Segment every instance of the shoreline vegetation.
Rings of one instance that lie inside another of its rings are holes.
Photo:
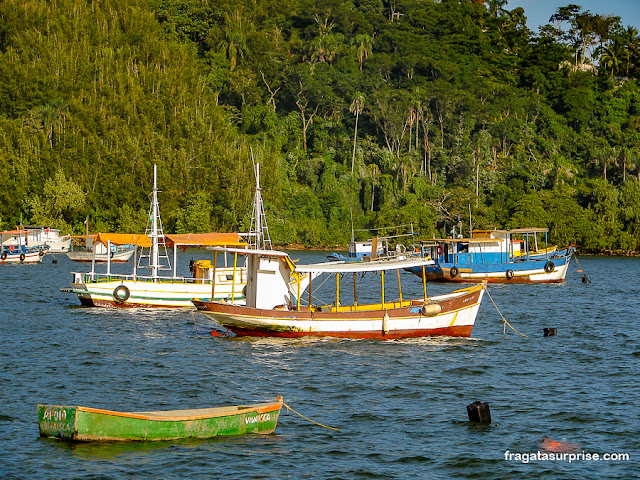
[[[562,7],[537,32],[527,28],[524,8],[509,9],[507,2],[476,0],[407,1],[357,0],[353,2],[300,0],[242,2],[238,0],[112,0],[79,5],[78,0],[0,1],[0,229],[11,229],[20,224],[47,225],[68,233],[145,231],[154,162],[158,166],[161,210],[165,233],[249,230],[254,183],[252,157],[262,165],[262,191],[271,237],[281,245],[347,245],[354,230],[411,224],[422,237],[444,237],[462,229],[471,215],[475,228],[548,227],[553,245],[581,244],[581,252],[638,254],[640,247],[640,40],[637,26],[622,24],[619,16],[597,14],[572,3]]]

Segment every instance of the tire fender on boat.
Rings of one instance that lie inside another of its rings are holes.
[[[550,261],[549,261],[545,264],[544,268],[545,272],[550,273],[554,271],[555,267],[555,266],[554,262]]]
[[[509,268],[506,272],[506,278],[509,279],[513,278],[514,274],[514,272],[510,269]]]
[[[442,255],[443,251],[443,247],[440,245],[438,245],[436,250],[438,255]]]
[[[458,268],[454,265],[450,270],[450,274],[451,278],[455,278],[458,274],[459,272]]]
[[[124,285],[120,285],[114,289],[113,294],[114,299],[116,303],[121,304],[125,302],[130,296],[130,291],[128,287]]]
[[[45,253],[43,249],[41,247],[39,250],[39,256],[41,256],[41,257],[45,255]]]
[[[8,253],[4,252],[0,255],[0,259],[5,260],[7,258],[7,254]]]
[[[24,253],[21,253],[19,257],[20,261],[22,262],[24,261],[26,257]]]

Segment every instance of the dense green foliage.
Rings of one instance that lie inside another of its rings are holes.
[[[161,207],[166,231],[247,230],[254,184],[250,151],[262,165],[263,195],[273,241],[278,244],[345,245],[353,228],[411,224],[425,236],[447,233],[472,211],[475,227],[550,226],[553,242],[581,244],[586,250],[637,250],[640,242],[640,41],[637,29],[621,25],[619,18],[595,15],[575,5],[563,6],[538,33],[528,30],[523,9],[508,10],[506,1],[456,0],[277,0],[6,0],[0,3],[0,168],[0,227],[11,227],[21,221],[48,224],[81,233],[87,215],[93,230],[144,231],[154,163],[158,163]]]

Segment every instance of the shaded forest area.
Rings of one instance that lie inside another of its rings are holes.
[[[254,184],[250,150],[262,165],[263,196],[273,242],[314,246],[346,245],[353,229],[412,224],[423,237],[445,235],[461,221],[466,227],[470,210],[475,228],[550,227],[552,240],[559,244],[576,243],[591,252],[640,250],[640,39],[637,28],[620,24],[620,18],[598,15],[571,4],[561,8],[537,33],[528,29],[523,8],[509,9],[505,0],[356,0],[352,1],[322,0],[6,0],[0,3],[0,228],[13,228],[18,222],[49,225],[82,234],[87,215],[92,231],[142,232],[146,224],[153,163],[158,163],[161,208],[166,232],[248,230]]]

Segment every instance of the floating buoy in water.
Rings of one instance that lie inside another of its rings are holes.
[[[557,333],[557,328],[545,328],[544,327],[543,332],[544,337],[553,336],[555,336]]]
[[[556,453],[571,453],[579,450],[579,446],[569,442],[558,441],[554,441],[548,437],[543,437],[540,443],[539,447],[541,451]]]
[[[471,404],[467,405],[467,410],[469,421],[476,423],[487,424],[491,424],[491,417],[489,405],[486,401],[483,403],[479,401],[476,401]]]
[[[577,271],[578,273],[582,273],[584,271],[582,269],[578,269]]]

